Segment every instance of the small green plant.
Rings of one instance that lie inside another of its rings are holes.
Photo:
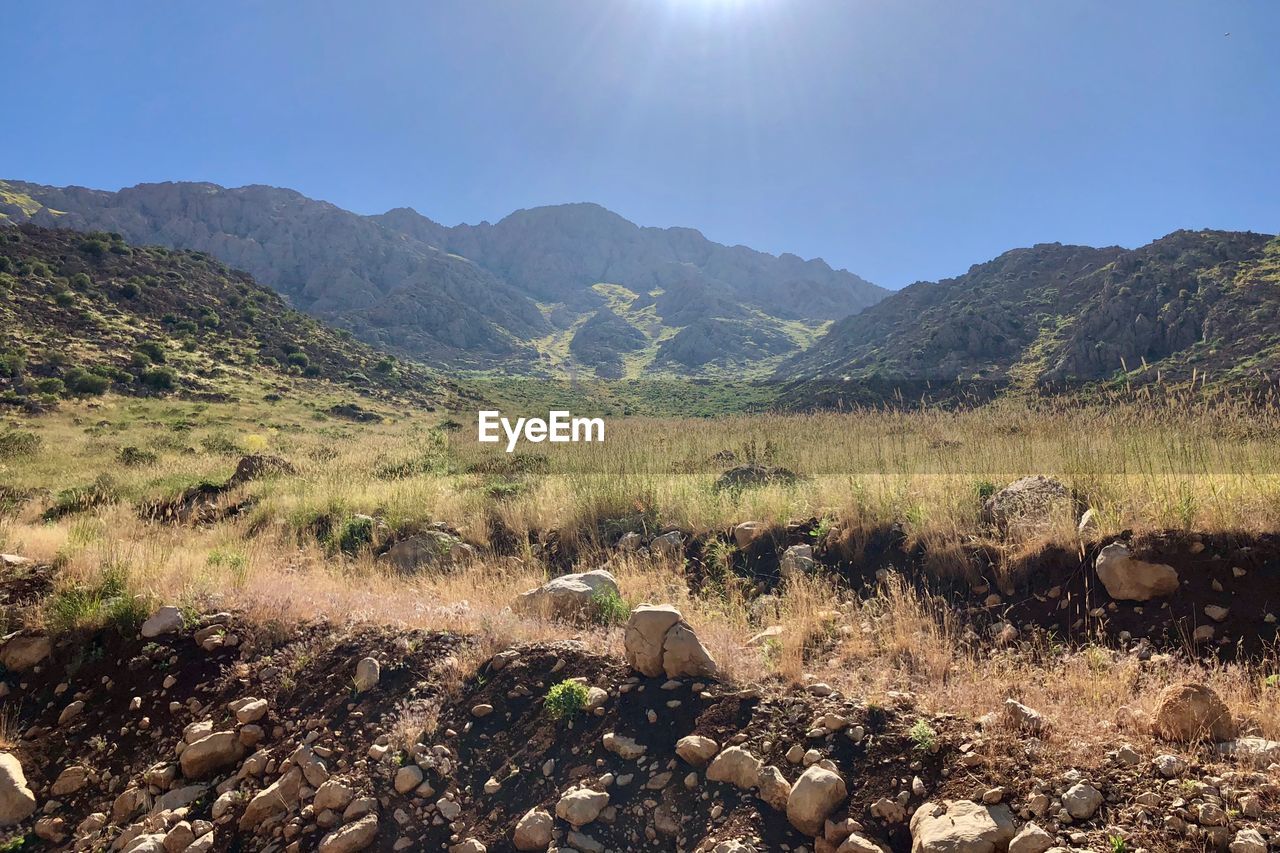
[[[1122,837],[1118,835],[1113,835],[1108,837],[1108,843],[1111,853],[1128,853],[1127,841]]]
[[[594,618],[597,623],[603,625],[618,625],[626,621],[630,615],[630,607],[616,590],[605,588],[596,591],[591,598]]]
[[[989,481],[983,480],[975,483],[974,490],[976,495],[980,502],[984,502],[991,498],[997,490],[996,485]]]
[[[544,708],[547,714],[553,719],[559,721],[573,717],[585,708],[588,696],[588,687],[579,681],[571,680],[566,680],[553,685],[548,692],[544,702]]]
[[[915,750],[926,752],[933,752],[937,746],[937,731],[923,719],[918,719],[908,732],[908,737],[913,741]]]

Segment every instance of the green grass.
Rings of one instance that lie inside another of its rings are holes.
[[[132,636],[149,615],[150,607],[146,600],[132,594],[128,585],[128,572],[125,567],[112,565],[104,568],[98,580],[94,584],[75,583],[54,593],[45,603],[45,619],[47,630],[56,635],[78,631],[111,628],[126,636]]]

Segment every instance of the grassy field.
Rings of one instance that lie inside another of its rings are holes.
[[[515,595],[543,581],[548,570],[531,552],[498,557],[483,550],[495,524],[521,535],[574,541],[582,568],[610,563],[629,603],[658,600],[678,603],[732,677],[794,680],[809,672],[864,694],[908,689],[953,712],[982,714],[1012,695],[1071,717],[1083,737],[1127,704],[1149,702],[1157,682],[1186,674],[1189,664],[1172,662],[1157,675],[1105,650],[1030,649],[993,656],[973,650],[947,608],[891,579],[876,597],[860,601],[819,578],[788,582],[777,593],[781,638],[755,646],[745,641],[760,628],[744,590],[731,585],[712,594],[693,594],[678,563],[619,555],[608,548],[623,530],[721,531],[737,522],[822,518],[825,525],[857,531],[901,523],[909,539],[944,552],[949,544],[986,538],[978,520],[982,494],[1025,473],[1051,474],[1084,493],[1099,515],[1098,536],[1125,529],[1280,530],[1280,416],[1232,407],[1092,408],[1004,403],[966,412],[747,415],[708,419],[610,418],[603,445],[526,445],[513,455],[475,441],[473,414],[381,410],[382,423],[352,423],[327,414],[327,398],[231,403],[109,397],[69,403],[46,415],[7,418],[0,432],[0,497],[9,508],[0,527],[0,545],[58,568],[56,604],[26,615],[28,621],[79,627],[116,619],[112,596],[127,589],[130,615],[167,601],[194,608],[238,607],[268,622],[323,617],[467,631],[487,639],[481,650],[517,640],[579,637],[608,650],[621,648],[617,624],[586,630],[519,617],[507,607]],[[481,549],[479,559],[455,572],[399,576],[385,571],[364,548],[346,553],[335,545],[336,532],[358,513],[375,517],[379,538],[442,521]],[[198,527],[145,521],[138,509],[204,482],[224,482],[249,451],[281,455],[298,470],[231,489],[223,502],[248,502],[243,514]],[[1280,692],[1261,688],[1276,664],[1267,660],[1203,670],[1236,708],[1276,738]],[[801,477],[794,485],[720,491],[714,483],[726,467],[748,461],[788,467]],[[1073,522],[1034,542],[991,544],[1011,555],[1050,541],[1077,542]]]

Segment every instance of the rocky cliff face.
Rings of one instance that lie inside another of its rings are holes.
[[[995,386],[1018,384],[1063,387],[1083,382],[1185,380],[1193,375],[1239,385],[1275,379],[1279,336],[1273,331],[1280,307],[1280,242],[1264,234],[1214,231],[1179,231],[1133,251],[1047,244],[1011,251],[954,279],[912,285],[862,313],[839,322],[812,349],[788,361],[778,376],[807,379],[844,379],[892,382],[988,382]]]
[[[447,228],[405,207],[377,216],[361,216],[290,190],[259,186],[230,189],[207,183],[146,184],[114,192],[0,181],[0,221],[115,232],[131,242],[201,250],[277,289],[300,309],[352,330],[360,338],[420,358],[461,366],[502,366],[517,371],[553,352],[552,368],[596,367],[615,375],[634,338],[624,335],[610,358],[600,358],[610,339],[602,336],[588,350],[592,360],[578,361],[579,348],[565,346],[580,325],[599,310],[653,307],[640,327],[648,353],[639,356],[636,369],[687,369],[683,361],[657,361],[657,345],[698,319],[709,317],[747,320],[708,364],[737,368],[754,366],[760,350],[751,340],[760,335],[787,340],[781,351],[796,351],[828,322],[873,304],[886,292],[849,273],[830,269],[824,262],[719,245],[690,229],[642,228],[594,204],[576,204],[519,211],[495,224]],[[626,306],[598,286],[615,285],[630,296]]]

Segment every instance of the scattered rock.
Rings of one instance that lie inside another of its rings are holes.
[[[361,818],[327,834],[319,843],[319,853],[355,853],[371,846],[376,839],[379,821],[377,814],[368,814]]]
[[[1170,596],[1179,590],[1179,577],[1176,569],[1168,565],[1146,562],[1133,558],[1128,547],[1120,542],[1114,542],[1101,550],[1095,562],[1095,571],[1110,597],[1118,600],[1147,601],[1153,598]]]
[[[574,788],[562,795],[556,806],[556,816],[566,821],[575,827],[581,827],[595,820],[608,803],[609,797],[608,793],[585,788]]]
[[[681,738],[676,745],[676,753],[687,762],[696,767],[701,767],[707,764],[719,751],[719,746],[714,739],[696,735],[691,735]]]
[[[792,787],[786,803],[787,820],[797,829],[807,835],[816,836],[821,833],[826,820],[847,794],[845,782],[839,774],[816,764],[808,767]]]
[[[719,753],[707,768],[706,777],[709,781],[729,783],[742,790],[749,790],[758,786],[762,763],[748,751],[738,746],[729,746]]]
[[[4,641],[0,651],[0,662],[7,670],[15,672],[27,672],[50,656],[52,649],[51,640],[46,635],[22,635],[10,634]]]
[[[1059,519],[1070,517],[1073,522],[1074,502],[1070,490],[1062,483],[1054,479],[1038,475],[1019,479],[995,493],[985,501],[982,512],[982,521],[1005,535],[1024,536],[1047,531]]]
[[[174,606],[163,606],[144,622],[141,628],[141,635],[145,638],[153,638],[182,631],[184,624],[180,609]]]

